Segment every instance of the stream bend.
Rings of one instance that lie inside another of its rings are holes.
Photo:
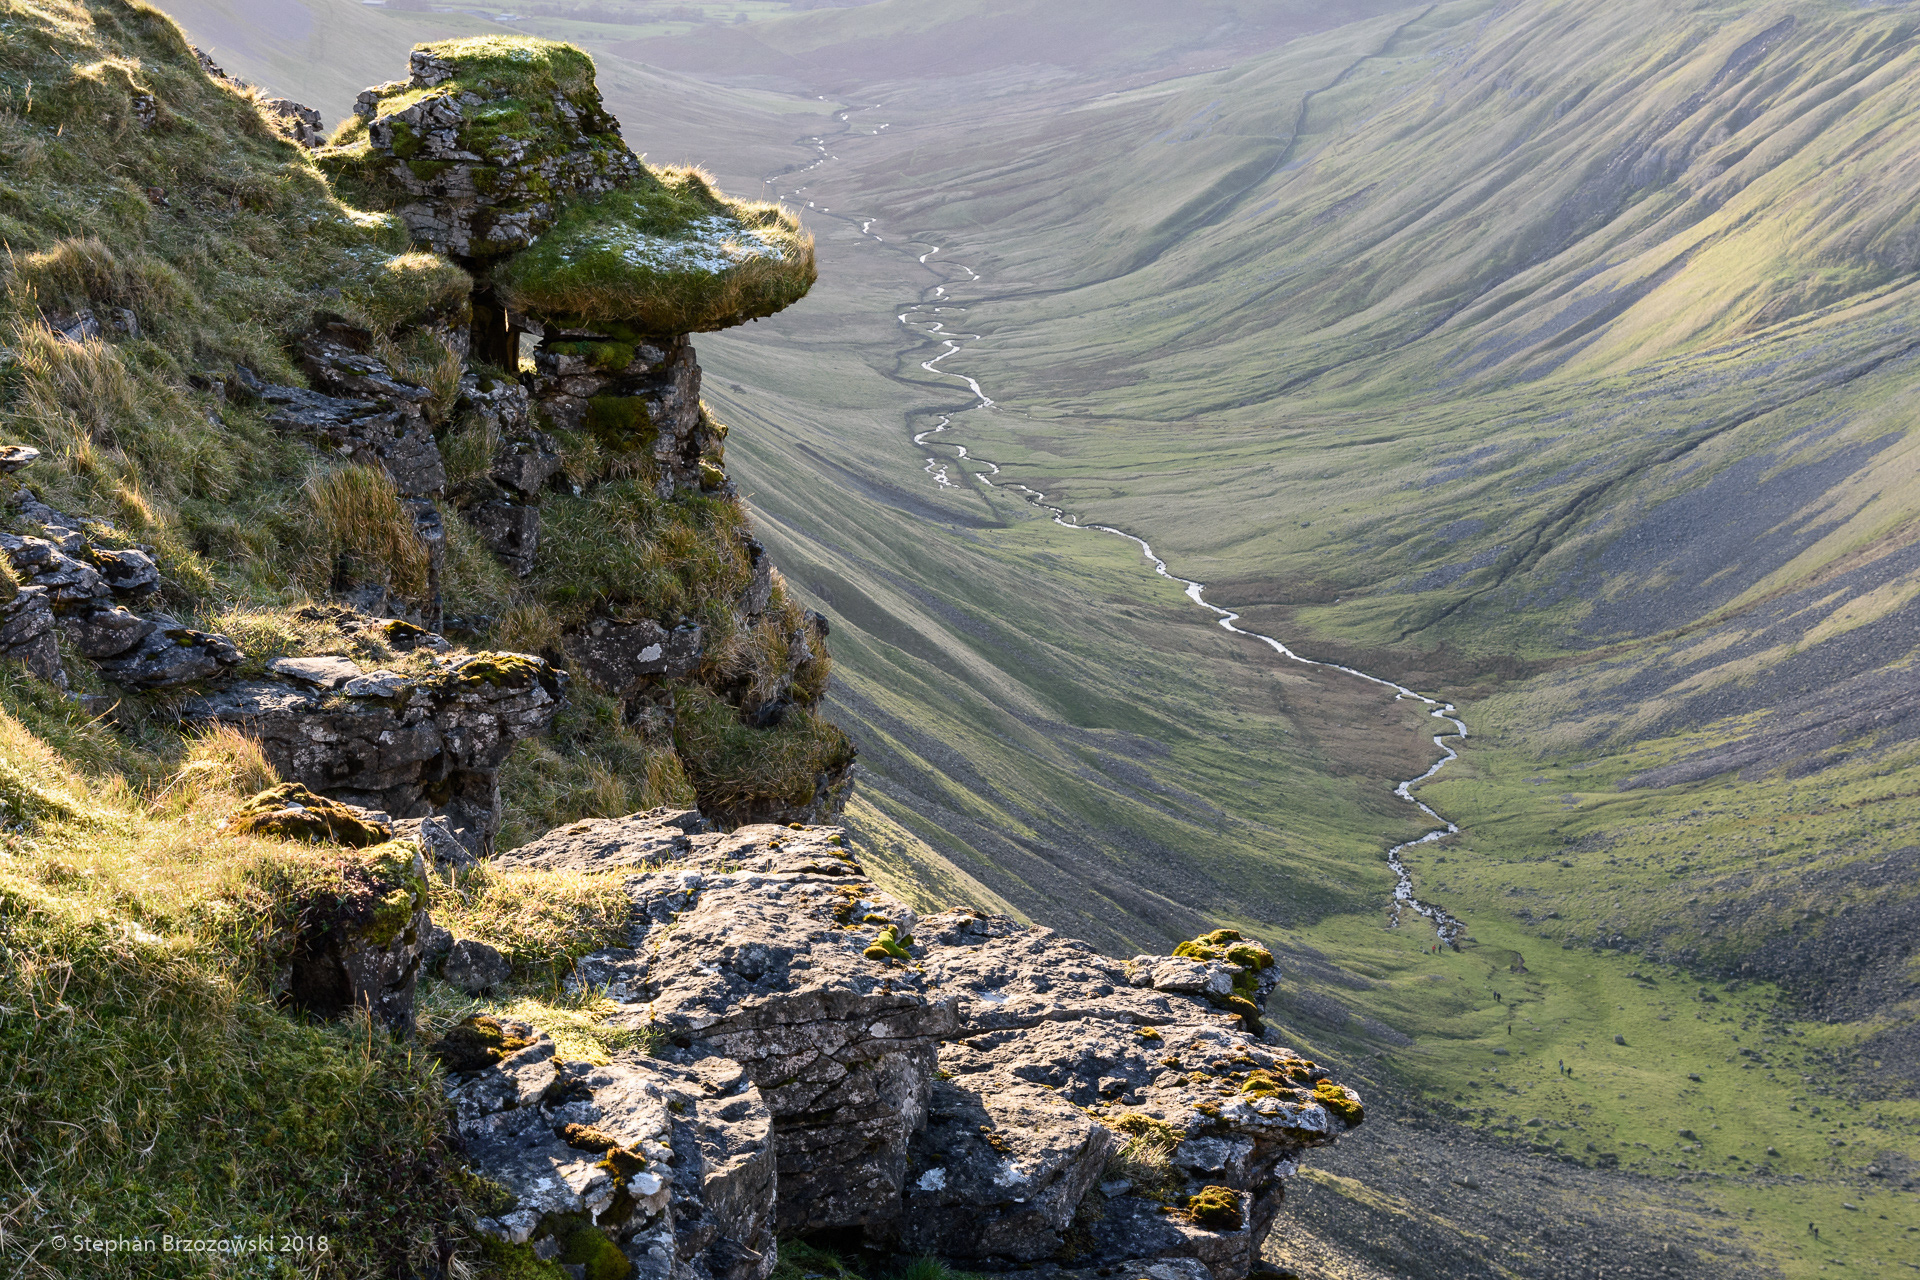
[[[1395,701],[1414,700],[1430,708],[1429,716],[1448,725],[1431,738],[1443,757],[1419,776],[1397,783],[1393,793],[1439,825],[1417,838],[1390,847],[1386,859],[1397,877],[1387,927],[1397,928],[1408,910],[1430,921],[1442,943],[1457,949],[1468,933],[1465,921],[1415,895],[1413,877],[1402,856],[1407,850],[1455,836],[1461,829],[1415,795],[1414,789],[1429,781],[1460,756],[1448,739],[1466,740],[1469,731],[1454,704],[1421,694],[1393,680],[1341,664],[1303,657],[1277,638],[1237,626],[1241,614],[1205,600],[1205,583],[1176,575],[1145,539],[1110,525],[1084,524],[1061,507],[1049,502],[1045,493],[1018,482],[1000,479],[1002,468],[990,460],[970,454],[963,444],[929,440],[952,429],[959,414],[944,414],[934,426],[911,436],[916,447],[953,449],[955,462],[975,462],[986,471],[965,473],[992,488],[1018,492],[1062,527],[1108,534],[1134,543],[1159,575],[1180,584],[1191,602],[1215,616],[1221,629],[1263,643],[1283,659],[1306,666],[1331,669],[1392,691]],[[896,317],[900,324],[926,341],[941,343],[942,351],[919,365],[925,372],[964,383],[977,402],[959,413],[994,412],[998,406],[974,377],[939,367],[983,335],[950,331],[945,322],[930,317],[965,308],[952,303],[946,283],[924,295],[929,300],[908,307]],[[963,487],[949,473],[950,463],[929,452],[924,469],[936,486],[951,489]],[[832,158],[822,136],[802,140],[818,152],[812,163],[766,179],[772,188],[780,177],[809,172]],[[916,257],[921,266],[947,265],[967,273],[967,284],[983,278],[971,268],[957,262],[930,263],[944,248],[936,245]],[[880,219],[860,215],[832,215],[846,218],[863,237],[886,244],[872,229]],[[836,113],[836,120],[850,128],[852,108]],[[785,193],[797,198],[804,186]]]

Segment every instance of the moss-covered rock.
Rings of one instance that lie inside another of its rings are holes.
[[[1190,1219],[1196,1224],[1219,1230],[1239,1230],[1243,1224],[1242,1194],[1229,1188],[1217,1186],[1207,1186],[1187,1200],[1187,1208]]]
[[[652,334],[676,334],[725,328],[782,310],[806,295],[816,278],[813,244],[793,213],[776,204],[743,202],[723,197],[697,169],[648,169],[622,187],[573,205],[531,248],[505,265],[496,277],[504,296],[518,308],[543,314],[571,316],[590,324],[618,322]]]
[[[315,158],[344,193],[368,205],[397,212],[419,242],[469,260],[486,260],[524,248],[554,224],[568,200],[608,190],[639,177],[643,167],[621,138],[617,121],[602,106],[589,56],[571,45],[526,37],[485,35],[416,46],[410,57],[410,78],[363,91],[353,117]]]
[[[393,825],[371,812],[315,793],[299,783],[292,781],[259,793],[238,805],[228,820],[229,829],[237,833],[291,840],[362,847],[381,844],[393,839]]]
[[[502,1060],[533,1042],[531,1028],[522,1023],[506,1022],[488,1015],[476,1015],[468,1018],[448,1031],[429,1051],[435,1057],[451,1075],[481,1070]]]

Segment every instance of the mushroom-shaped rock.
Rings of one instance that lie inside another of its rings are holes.
[[[590,57],[566,43],[513,36],[481,36],[420,45],[410,55],[411,78],[365,90],[335,146],[317,152],[319,165],[356,200],[396,212],[417,240],[460,258],[484,260],[524,248],[550,227],[570,196],[607,191],[638,176],[642,166],[620,137],[618,123],[602,106]]]
[[[495,279],[511,306],[583,326],[625,325],[644,333],[666,335],[717,330],[775,313],[804,297],[816,279],[813,243],[794,214],[777,204],[736,201],[720,195],[701,172],[688,168],[646,169],[622,187],[572,205],[531,248],[506,264]]]

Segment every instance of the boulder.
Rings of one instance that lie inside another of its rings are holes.
[[[395,1031],[412,1031],[414,994],[429,927],[427,866],[417,850],[408,844],[388,843],[340,862],[340,883],[307,888],[302,900],[289,905],[289,913],[303,925],[283,978],[282,996],[291,1007],[319,1018],[337,1017],[356,1007],[366,1009],[375,1020]]]
[[[237,806],[224,825],[237,833],[300,841],[363,847],[385,843],[394,837],[393,825],[386,814],[343,803],[314,793],[298,783],[285,783],[257,794]]]
[[[83,656],[97,660],[115,657],[125,654],[143,641],[154,631],[156,624],[117,605],[59,617],[61,632]]]
[[[478,994],[503,983],[511,976],[511,965],[500,951],[488,944],[470,939],[454,941],[445,959],[442,974],[447,982],[470,994]]]

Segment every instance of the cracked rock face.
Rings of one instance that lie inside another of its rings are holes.
[[[480,1055],[441,1046],[452,1078],[448,1092],[468,1161],[501,1191],[493,1215],[480,1220],[479,1228],[549,1259],[560,1254],[569,1215],[587,1221],[613,1239],[640,1276],[660,1280],[765,1280],[776,1260],[773,1230],[775,1183],[771,1118],[759,1091],[739,1064],[712,1058],[687,1066],[626,1054],[601,1067],[557,1059],[553,1044],[524,1023],[486,1019]]]
[[[700,367],[686,335],[630,341],[617,333],[549,325],[534,356],[536,371],[531,382],[535,415],[560,431],[590,431],[612,452],[645,454],[654,462],[660,496],[702,487],[701,458],[719,443],[719,435],[700,410]]]
[[[242,681],[186,704],[184,720],[233,724],[257,739],[280,775],[333,798],[404,818],[423,818],[443,810],[455,831],[466,831],[469,847],[487,849],[499,824],[498,772],[515,742],[545,732],[563,699],[566,677],[535,657],[509,654],[477,654],[437,662],[432,676],[411,676],[385,671],[362,673],[344,658],[302,675],[291,671],[277,680]]]
[[[412,50],[409,80],[369,88],[361,94],[354,110],[367,122],[367,156],[337,159],[323,152],[323,162],[338,172],[343,164],[365,165],[388,189],[395,209],[416,240],[463,259],[485,259],[524,248],[552,225],[568,200],[614,188],[639,176],[642,166],[620,137],[618,122],[604,109],[587,64],[583,81],[573,68],[535,66],[543,55],[529,52],[524,73],[507,72],[470,42],[449,41]],[[511,112],[496,109],[507,98]],[[543,57],[566,59],[570,51]]]
[[[867,1244],[899,1253],[932,1254],[977,1269],[1039,1268],[1056,1275],[1135,1274],[1166,1280],[1242,1280],[1256,1262],[1300,1157],[1360,1122],[1360,1101],[1313,1064],[1255,1034],[1211,986],[1264,998],[1272,970],[1182,956],[1117,960],[1048,930],[965,909],[922,918],[866,880],[838,828],[758,826],[723,834],[700,831],[685,813],[657,812],[559,831],[516,855],[523,865],[643,869],[626,882],[636,908],[630,945],[583,958],[569,986],[600,988],[619,1008],[611,1023],[651,1030],[670,1059],[689,1066],[724,1057],[757,1082],[769,1112],[778,1153],[781,1231],[860,1227]],[[1234,936],[1211,949],[1255,958],[1265,951]]]

